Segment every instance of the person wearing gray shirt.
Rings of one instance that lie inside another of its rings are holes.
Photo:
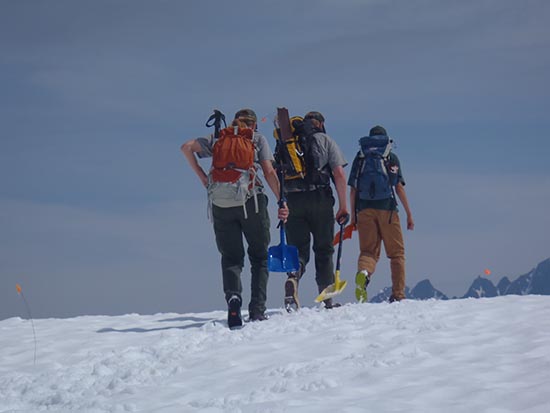
[[[248,245],[247,251],[251,269],[251,298],[248,308],[250,321],[261,321],[268,318],[265,314],[268,276],[268,248],[270,241],[270,222],[268,212],[268,199],[265,193],[263,184],[254,171],[254,180],[247,187],[252,194],[246,194],[240,204],[231,204],[222,198],[214,199],[210,196],[214,184],[211,179],[212,173],[206,174],[199,164],[197,158],[209,157],[213,156],[216,141],[211,137],[192,139],[182,145],[181,149],[187,159],[189,164],[209,193],[211,211],[217,247],[221,255],[223,289],[228,306],[228,324],[230,328],[238,328],[242,326],[241,308],[242,302],[242,290],[241,275],[244,264],[245,252],[243,242],[243,235]],[[278,201],[280,194],[279,180],[273,166],[273,155],[265,137],[256,131],[257,121],[255,112],[250,109],[241,109],[235,115],[233,128],[241,128],[251,136],[254,147],[254,170],[261,169],[268,185]],[[286,220],[289,210],[285,205],[279,208],[278,219]]]
[[[289,215],[286,227],[288,243],[297,247],[299,253],[300,267],[298,271],[287,273],[288,277],[285,283],[285,308],[289,311],[299,308],[298,291],[299,280],[303,276],[310,258],[310,248],[313,247],[315,267],[315,277],[319,292],[323,291],[326,287],[334,283],[333,245],[335,220],[341,222],[347,220],[349,216],[346,198],[346,179],[344,169],[347,163],[340,149],[333,139],[326,132],[324,126],[325,118],[320,112],[308,112],[304,118],[304,122],[310,122],[315,132],[308,140],[309,144],[306,177],[299,179],[285,180],[285,192],[289,211]],[[333,181],[338,201],[338,209],[335,216],[333,209],[335,202],[330,182]],[[333,303],[330,298],[324,301],[325,308],[333,308]]]

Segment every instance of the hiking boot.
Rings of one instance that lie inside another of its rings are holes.
[[[233,294],[228,301],[228,325],[229,329],[233,330],[234,329],[238,329],[242,328],[243,324],[241,313],[241,300],[239,296]]]
[[[298,280],[295,276],[289,276],[285,283],[285,294],[284,303],[286,311],[290,313],[295,311],[300,308],[298,297]]]
[[[395,296],[392,294],[389,299],[389,301],[390,303],[402,301],[405,298]]]
[[[325,309],[331,309],[341,307],[341,304],[339,303],[334,303],[332,299],[333,298],[329,298],[329,299],[323,301],[324,305],[325,305]]]
[[[371,275],[366,270],[362,270],[357,273],[355,279],[356,286],[355,293],[356,298],[359,303],[364,303],[368,301],[368,295],[366,289],[370,281]]]
[[[255,311],[253,311],[249,313],[249,321],[251,322],[260,321],[264,321],[269,319],[269,317],[263,312]]]

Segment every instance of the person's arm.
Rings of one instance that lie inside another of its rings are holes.
[[[338,198],[339,208],[336,214],[336,221],[339,222],[344,216],[349,215],[347,207],[347,202],[346,193],[347,189],[346,178],[344,170],[342,166],[337,166],[331,171],[333,172],[334,182]]]
[[[262,169],[263,174],[268,184],[276,198],[279,202],[280,194],[280,185],[278,177],[276,172],[270,160],[263,160],[259,162]]]
[[[405,188],[401,182],[398,182],[398,183],[395,188],[397,194],[406,213],[407,217],[407,229],[409,230],[413,230],[415,225],[409,205],[408,200],[406,193]]]
[[[185,156],[190,166],[199,178],[202,184],[206,187],[208,183],[208,179],[207,175],[200,165],[195,154],[201,152],[202,148],[197,139],[192,139],[185,143],[181,146],[181,150]]]
[[[280,200],[280,182],[271,160],[261,160],[260,163],[265,179],[275,196],[278,203]],[[285,202],[282,207],[279,204],[278,213],[278,219],[286,221],[290,212]]]

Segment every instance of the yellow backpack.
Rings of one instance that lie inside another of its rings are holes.
[[[303,117],[295,116],[289,119],[290,121],[292,136],[283,143],[280,138],[280,130],[275,128],[273,134],[277,142],[276,145],[275,155],[277,162],[281,162],[285,167],[285,180],[302,179],[305,177],[306,171],[305,150],[303,137],[297,132],[303,123]]]

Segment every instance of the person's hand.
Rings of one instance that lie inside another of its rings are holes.
[[[413,218],[411,215],[408,215],[407,218],[407,229],[410,230],[414,230],[414,226],[415,226]]]
[[[338,223],[344,225],[347,223],[350,217],[349,212],[346,210],[348,209],[339,209],[336,214],[336,216],[335,218]]]
[[[287,220],[289,215],[289,210],[287,205],[286,202],[283,202],[283,203],[279,205],[278,214],[278,219],[286,223]]]

